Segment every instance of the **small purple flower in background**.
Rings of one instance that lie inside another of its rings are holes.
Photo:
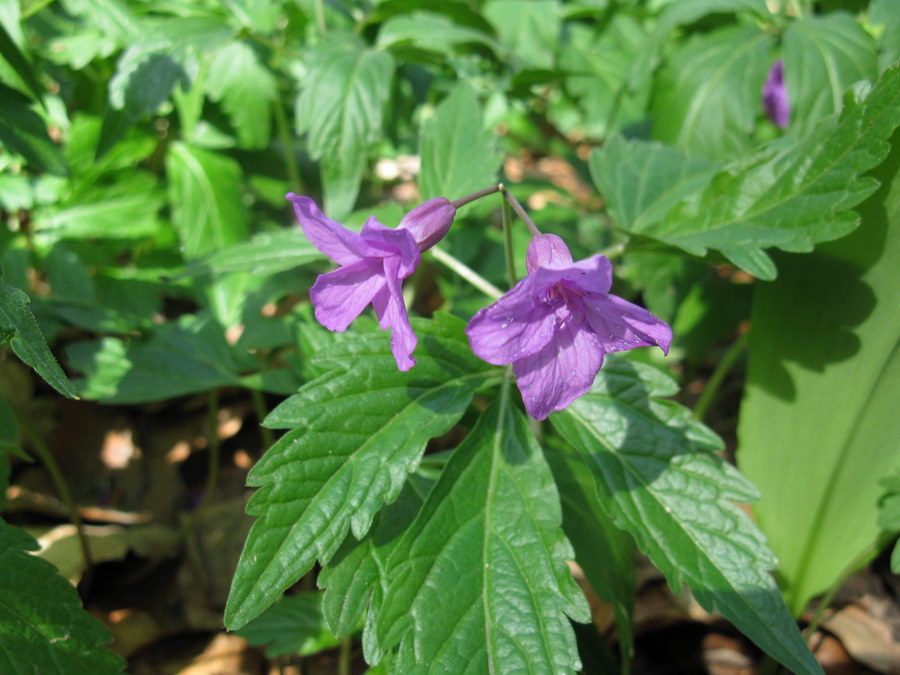
[[[341,266],[337,269],[318,277],[310,292],[317,320],[330,330],[343,332],[370,303],[374,308],[382,330],[392,328],[391,347],[398,368],[405,372],[416,364],[411,355],[417,344],[417,339],[411,327],[402,294],[402,280],[410,276],[419,264],[419,253],[433,246],[447,233],[457,210],[446,198],[436,198],[422,204],[406,214],[396,229],[389,228],[371,216],[358,234],[327,218],[311,198],[288,193],[287,199],[291,201],[303,232],[314,246]]]
[[[784,82],[783,72],[784,62],[779,60],[773,64],[762,90],[762,99],[764,108],[769,119],[782,129],[787,128],[790,118],[790,109],[787,88]]]
[[[496,302],[475,315],[466,329],[473,351],[482,359],[495,365],[512,364],[528,414],[541,421],[551,413],[564,409],[576,399],[589,391],[607,353],[626,350],[641,346],[659,346],[667,354],[671,340],[671,328],[647,310],[608,293],[612,280],[612,265],[602,254],[575,263],[564,241],[556,235],[540,235],[532,239],[526,257],[528,275]]]

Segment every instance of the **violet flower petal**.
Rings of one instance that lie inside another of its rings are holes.
[[[783,72],[784,65],[783,61],[779,60],[773,64],[762,90],[762,98],[763,106],[769,119],[781,128],[785,128],[789,125],[790,109],[787,87],[784,81]]]
[[[576,399],[589,391],[603,362],[604,352],[597,348],[595,337],[582,318],[574,314],[559,326],[553,338],[540,351],[514,363],[514,370],[526,409],[533,418],[543,420],[551,413],[566,408]]]
[[[446,198],[438,197],[427,201],[411,210],[403,217],[398,225],[398,229],[407,230],[412,234],[419,250],[424,251],[434,246],[446,235],[455,217],[456,209]]]
[[[310,291],[310,297],[314,307],[316,319],[329,330],[344,332],[350,324],[368,305],[379,291],[385,286],[386,280],[381,259],[367,258],[341,267],[328,273],[319,276]]]
[[[347,265],[366,257],[375,257],[379,255],[378,250],[373,248],[364,241],[360,235],[347,229],[326,217],[311,198],[289,193],[286,198],[292,202],[295,214],[305,235],[315,247],[340,265]]]
[[[587,321],[602,345],[602,349],[607,353],[622,351],[643,346],[659,346],[667,355],[672,339],[672,332],[670,326],[645,309],[614,295],[587,294],[582,300]]]
[[[417,345],[417,338],[411,326],[402,294],[402,288],[398,272],[401,263],[398,257],[391,257],[384,260],[385,286],[373,297],[372,303],[379,321],[380,327],[384,330],[391,327],[391,347],[398,369],[402,371],[407,371],[415,365],[416,361],[411,356]]]
[[[526,257],[526,268],[529,275],[540,267],[569,265],[573,263],[573,259],[569,250],[565,243],[558,235],[547,234],[533,237],[529,245]]]
[[[381,251],[381,256],[398,256],[400,262],[398,273],[401,279],[405,279],[412,274],[418,266],[420,259],[419,250],[412,234],[405,230],[395,229],[385,226],[374,218],[370,217],[361,230],[360,235],[367,244]]]

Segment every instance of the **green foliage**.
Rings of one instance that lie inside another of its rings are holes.
[[[883,187],[861,206],[862,225],[848,237],[819,246],[813,254],[781,259],[779,280],[755,289],[746,394],[741,409],[739,463],[764,494],[754,511],[781,563],[780,570],[791,610],[798,615],[813,596],[826,590],[877,537],[877,502],[881,492],[878,481],[900,465],[900,435],[892,413],[900,392],[900,320],[896,312],[879,310],[900,304],[896,273],[900,257],[900,150],[895,134],[892,154],[876,174]]]
[[[448,431],[465,410],[474,392],[492,373],[470,353],[459,321],[446,315],[432,322],[414,324],[420,338],[417,367],[406,376],[395,373],[387,339],[381,333],[349,336],[315,357],[325,374],[306,385],[269,415],[265,423],[272,428],[291,428],[253,469],[247,481],[259,487],[247,509],[258,517],[245,545],[226,609],[226,623],[237,629],[266,609],[277,596],[310,569],[317,559],[326,564],[351,528],[358,539],[367,532],[378,509],[398,496],[406,475],[416,468],[427,441]]]
[[[322,612],[322,593],[302,593],[283,598],[254,620],[242,628],[237,634],[247,639],[251,645],[266,646],[266,655],[273,657],[295,654],[302,655],[312,654],[337,645],[337,640],[328,630],[324,622]]]
[[[654,368],[619,358],[606,363],[591,393],[575,402],[568,410],[550,416],[554,426],[593,469],[596,479],[595,485],[615,524],[631,533],[641,550],[663,571],[676,593],[686,582],[700,603],[709,610],[721,612],[768,653],[798,673],[818,673],[822,671],[809,653],[768,571],[776,565],[762,535],[735,502],[751,502],[759,496],[755,488],[731,466],[713,453],[722,443],[710,430],[691,418],[687,409],[658,397],[670,395],[677,389],[671,379]]]
[[[38,547],[37,542],[27,534],[0,519],[0,591],[4,597],[0,608],[0,641],[3,645],[0,655],[0,668],[5,672],[87,672],[102,674],[123,672],[124,664],[120,658],[102,646],[111,639],[105,628],[93,617],[83,611],[76,591],[56,570],[51,564],[28,553]]]
[[[571,672],[580,668],[569,618],[584,622],[590,620],[586,601],[577,588],[564,561],[572,556],[572,549],[562,534],[559,499],[551,472],[520,411],[510,406],[508,382],[496,403],[486,412],[449,461],[419,514],[392,551],[386,572],[390,580],[378,621],[378,633],[385,647],[399,646],[391,666],[401,673],[430,672],[434,667],[451,672],[513,670],[554,673]]]

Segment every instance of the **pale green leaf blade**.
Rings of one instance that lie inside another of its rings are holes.
[[[808,16],[789,23],[785,32],[783,47],[784,75],[791,111],[789,129],[792,134],[803,136],[810,132],[820,120],[841,110],[843,93],[858,80],[874,80],[878,73],[874,40],[851,15],[839,12],[820,16]]]
[[[36,101],[41,102],[44,95],[44,90],[37,77],[31,64],[11,36],[4,25],[0,22],[0,53],[25,85]]]
[[[591,153],[589,162],[592,178],[606,204],[606,208],[619,226],[627,230],[641,232],[661,221],[676,204],[706,188],[716,170],[716,166],[709,161],[689,156],[676,149],[657,143],[626,139],[616,136]]]
[[[313,159],[325,161],[323,180],[325,191],[326,210],[333,219],[340,219],[351,211],[356,199],[369,147],[380,137],[384,110],[395,65],[388,52],[368,48],[356,37],[343,35],[320,43],[309,54],[308,71],[301,84],[301,92],[296,105],[297,133],[308,132],[308,149]]]
[[[672,55],[667,66],[660,71],[652,108],[654,121],[653,135],[655,139],[680,148],[689,154],[716,160],[737,157],[751,145],[751,136],[760,108],[760,92],[767,73],[767,56],[771,40],[768,34],[752,26],[739,26],[720,29],[710,33],[696,35]]]
[[[253,468],[247,482],[260,488],[248,504],[248,512],[258,517],[247,540],[233,583],[225,616],[228,627],[238,628],[259,614],[318,560],[326,564],[351,529],[358,539],[367,532],[376,513],[399,494],[407,475],[417,467],[427,441],[448,431],[466,409],[474,392],[494,372],[471,354],[463,329],[463,321],[443,314],[433,321],[412,321],[419,340],[416,367],[406,373],[397,372],[386,333],[364,331],[359,326],[326,349],[325,360],[332,370],[310,383],[272,412],[266,422],[268,426],[294,428],[279,440]]]
[[[77,592],[56,570],[50,563],[27,553],[38,548],[37,542],[25,533],[0,519],[0,645],[0,671],[7,673],[65,673],[76,672],[106,674],[123,672],[124,664],[121,658],[102,646],[111,639],[108,631],[91,615],[83,610]]]
[[[776,562],[757,527],[734,502],[747,502],[759,496],[755,489],[737,470],[712,452],[722,444],[715,434],[691,417],[689,411],[677,404],[658,398],[675,392],[674,382],[653,367],[621,358],[608,358],[592,390],[565,411],[550,416],[553,425],[595,471],[597,490],[617,525],[631,533],[639,547],[665,575],[676,592],[684,582],[689,584],[697,600],[710,611],[719,611],[766,652],[797,673],[822,673],[791,617],[769,572]]]
[[[815,243],[838,238],[853,230],[859,218],[851,210],[874,191],[876,183],[863,175],[882,161],[888,152],[888,140],[900,121],[900,65],[885,72],[867,96],[849,95],[842,115],[822,122],[811,136],[799,141],[788,139],[769,145],[757,154],[725,168],[697,198],[677,206],[660,222],[644,227],[639,232],[701,256],[710,248],[718,249],[760,278],[773,279],[776,270],[762,249],[772,247],[798,252],[811,250]]]
[[[500,398],[480,417],[478,423],[454,453],[425,502],[422,511],[391,554],[388,572],[391,581],[378,620],[378,632],[386,648],[398,645],[393,668],[404,673],[449,672],[458,673],[513,672],[570,673],[580,668],[570,617],[583,622],[589,619],[588,607],[565,562],[574,554],[561,529],[562,516],[553,476],[523,414],[511,404],[506,386]]]
[[[27,306],[31,299],[24,292],[0,280],[0,338],[8,339],[13,350],[20,359],[32,368],[58,392],[70,398],[78,398],[74,387],[50,351],[34,316]]]
[[[258,233],[249,241],[231,245],[205,257],[189,261],[183,274],[189,276],[242,272],[260,276],[268,276],[312,262],[326,260],[326,256],[316,249],[299,229]]]
[[[247,640],[252,646],[266,646],[265,654],[271,658],[287,655],[307,655],[337,646],[338,640],[329,631],[324,621],[322,610],[322,593],[308,592],[285,597],[236,633]]]
[[[239,164],[232,159],[211,151],[195,147],[182,142],[177,142],[170,145],[166,160],[166,168],[169,180],[169,198],[173,208],[173,220],[181,238],[186,258],[195,258],[246,240],[248,235],[248,214],[242,200],[243,186],[243,175]]]
[[[244,42],[234,41],[217,52],[206,76],[204,84],[211,98],[221,103],[237,132],[241,147],[255,149],[267,147],[270,136],[271,103],[277,96],[277,84],[271,71],[261,65],[254,50]]]
[[[562,24],[561,6],[558,0],[492,0],[485,4],[483,11],[486,19],[493,25],[499,36],[501,41],[509,50],[514,60],[520,67],[549,69],[553,67]]]
[[[381,47],[385,48],[400,44],[411,44],[418,48],[443,53],[450,52],[454,44],[475,43],[483,44],[498,52],[503,48],[488,34],[476,29],[455,23],[448,17],[428,12],[415,11],[408,14],[398,14],[385,21],[379,30],[377,44]]]
[[[895,133],[892,154],[874,174],[883,187],[861,206],[862,224],[851,236],[822,245],[809,255],[779,258],[779,280],[755,289],[745,397],[741,408],[738,457],[741,467],[760,488],[764,497],[753,509],[779,560],[790,609],[798,615],[813,596],[824,591],[877,536],[877,502],[882,490],[878,481],[900,465],[900,428],[895,421],[900,392],[900,285],[897,280],[900,257],[900,149]]]
[[[424,124],[420,139],[421,170],[418,181],[421,195],[425,199],[441,196],[454,200],[490,186],[496,182],[497,171],[502,161],[502,154],[497,151],[493,135],[485,126],[475,91],[466,80],[461,80],[446,99],[438,106],[433,117]]]

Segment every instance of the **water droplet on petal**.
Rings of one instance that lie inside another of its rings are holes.
[[[610,332],[609,334],[608,332],[607,338],[612,339],[614,338],[614,334]]]
[[[503,323],[502,325],[501,323],[501,328],[504,329],[508,328],[509,324],[507,323]]]

